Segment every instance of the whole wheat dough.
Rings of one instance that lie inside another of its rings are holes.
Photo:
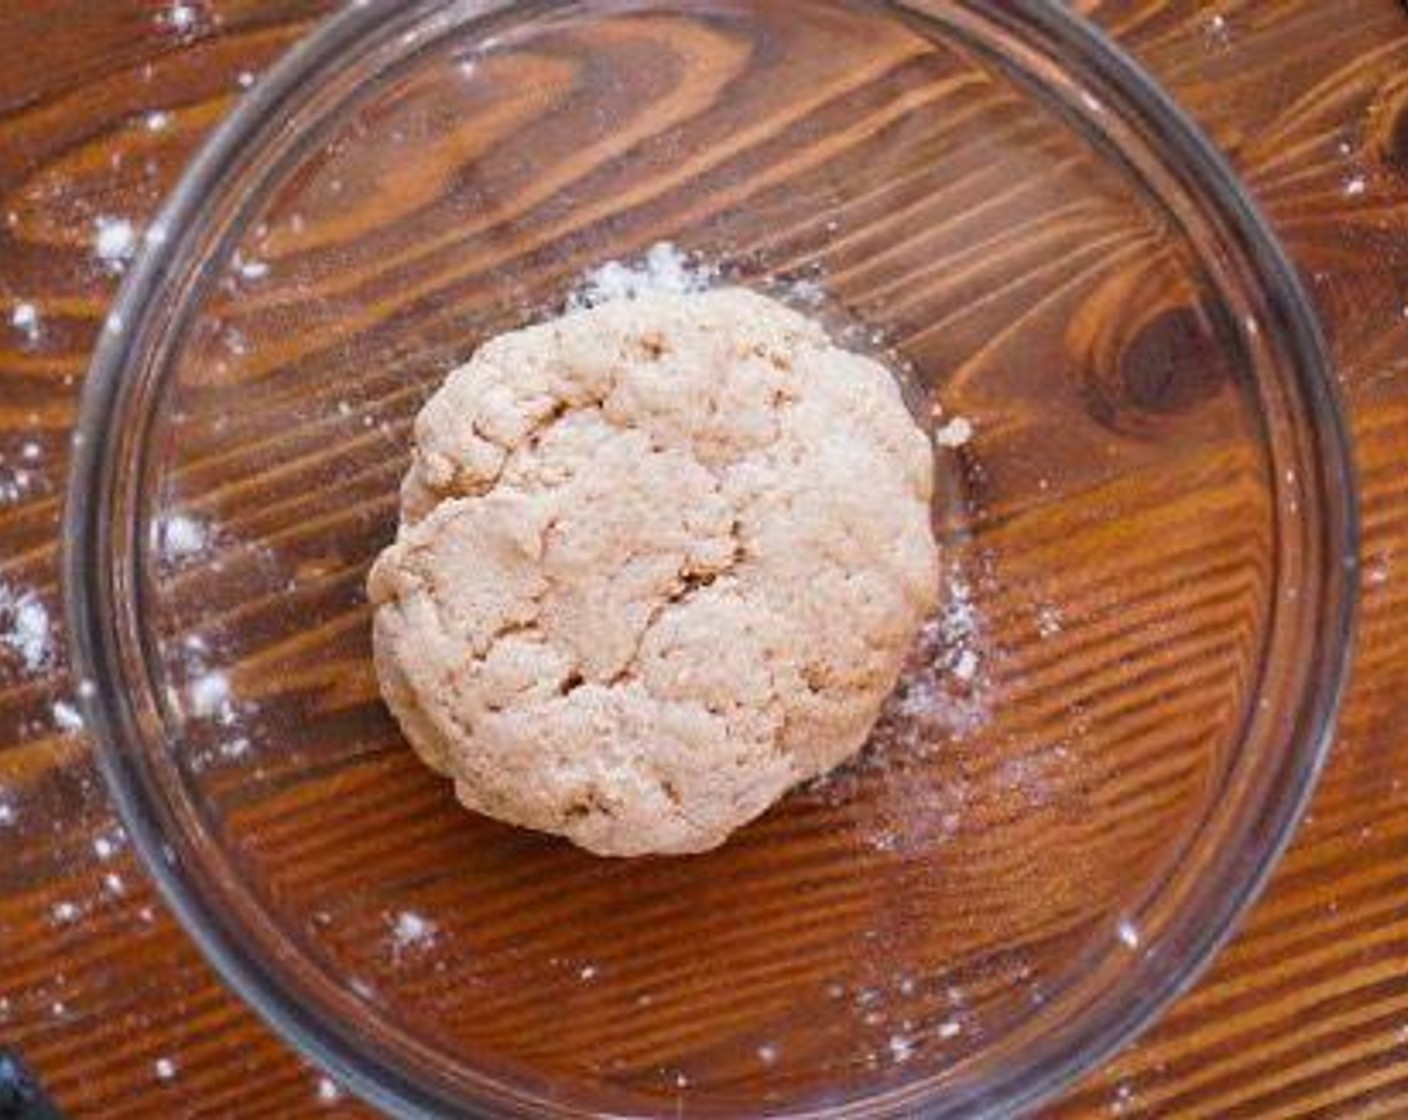
[[[494,338],[452,375],[416,418],[413,463],[402,488],[402,528],[370,573],[376,668],[386,699],[424,761],[451,779],[465,806],[504,821],[565,836],[604,856],[695,852],[714,848],[798,783],[839,765],[862,746],[921,622],[935,606],[937,554],[930,523],[933,453],[885,367],[832,345],[819,326],[758,293],[726,288],[702,294],[653,294],[609,304]]]

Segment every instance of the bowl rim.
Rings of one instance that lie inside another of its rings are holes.
[[[437,7],[437,0],[355,0],[302,38],[262,76],[203,144],[148,229],[100,335],[81,394],[62,525],[64,602],[78,697],[105,780],[135,847],[166,902],[217,974],[276,1034],[374,1106],[395,1115],[467,1115],[387,1062],[368,1055],[351,1037],[282,992],[261,964],[237,943],[190,885],[147,809],[148,796],[130,765],[121,694],[104,686],[116,642],[102,587],[103,560],[111,556],[112,498],[104,483],[117,462],[117,410],[140,324],[180,247],[172,232],[190,229],[267,114],[374,29],[398,18],[412,20]],[[959,0],[985,9],[992,19],[1029,27],[1075,50],[1157,130],[1160,143],[1197,187],[1218,200],[1261,278],[1295,361],[1297,391],[1305,402],[1321,457],[1316,480],[1323,488],[1327,539],[1332,542],[1320,619],[1328,672],[1307,686],[1290,783],[1274,791],[1259,849],[1239,867],[1215,914],[1207,915],[1178,966],[1156,977],[1129,1006],[1062,1042],[1001,1099],[978,1098],[963,1115],[1007,1116],[1047,1102],[1143,1032],[1201,977],[1259,897],[1303,817],[1330,751],[1349,676],[1358,613],[1359,521],[1358,492],[1349,429],[1317,315],[1293,264],[1228,160],[1154,78],[1097,26],[1069,8],[1043,0]],[[896,16],[934,18],[923,0],[884,0]],[[504,8],[503,0],[459,0],[455,5],[485,16]],[[937,1115],[920,1104],[914,1114]]]

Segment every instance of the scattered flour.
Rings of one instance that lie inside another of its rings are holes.
[[[76,920],[81,915],[78,906],[71,902],[64,901],[54,904],[51,910],[51,914],[55,922],[62,924],[69,924]]]
[[[671,242],[660,242],[650,248],[642,258],[632,263],[611,261],[586,274],[568,300],[568,311],[582,310],[622,299],[635,299],[644,294],[661,292],[681,294],[704,291],[717,279],[717,270],[694,261]]]
[[[37,482],[42,481],[34,472],[21,468],[6,472],[0,479],[0,504],[11,504],[19,501],[29,495]]]
[[[338,1102],[342,1096],[341,1090],[335,1082],[325,1076],[318,1078],[316,1093],[318,1102],[325,1105]]]
[[[178,36],[184,38],[190,37],[199,31],[206,16],[201,3],[185,2],[181,0],[176,0],[163,11],[158,13],[158,23]]]
[[[184,559],[198,554],[209,545],[209,534],[205,525],[190,516],[182,514],[173,514],[162,521],[161,536],[163,554],[172,559]]]
[[[171,1081],[177,1075],[177,1065],[172,1059],[165,1057],[160,1057],[153,1064],[153,1069],[158,1081]]]
[[[162,110],[154,110],[146,114],[144,121],[145,126],[148,131],[156,133],[166,130],[170,125],[172,118],[170,113]]]
[[[1117,927],[1117,935],[1119,939],[1127,948],[1134,949],[1140,945],[1140,938],[1138,928],[1130,921],[1126,919],[1120,921]]]
[[[127,219],[101,216],[96,220],[95,250],[98,257],[107,267],[115,271],[121,271],[130,261],[135,252],[137,236],[133,223]]]
[[[900,1064],[908,1061],[913,1055],[915,1047],[912,1040],[902,1035],[892,1035],[888,1041],[889,1052],[894,1062]]]
[[[11,315],[11,322],[14,328],[22,333],[28,343],[32,345],[38,341],[41,333],[41,322],[37,306],[30,302],[20,302],[14,308]]]
[[[17,591],[0,581],[0,645],[17,657],[25,670],[31,673],[41,672],[52,663],[54,652],[49,613],[41,599],[32,590]]]
[[[1222,13],[1215,13],[1204,23],[1204,31],[1209,44],[1216,47],[1224,47],[1228,45],[1231,39],[1231,30],[1228,19]]]
[[[779,1055],[778,1048],[771,1043],[760,1045],[757,1050],[757,1055],[759,1059],[764,1065],[771,1066],[776,1064],[779,1059]]]
[[[949,449],[956,449],[964,446],[970,442],[974,435],[974,427],[970,420],[960,416],[950,420],[936,432],[935,438],[938,446]]]
[[[946,580],[946,599],[939,613],[922,627],[917,647],[888,707],[889,721],[907,725],[915,737],[932,738],[935,731],[962,739],[986,724],[991,714],[983,671],[985,647],[982,622],[969,579],[958,569],[951,569]]]
[[[54,725],[60,731],[70,734],[83,730],[84,722],[77,708],[70,702],[63,700],[59,700],[54,702],[51,708],[51,713]]]
[[[424,949],[434,943],[438,931],[435,923],[412,911],[401,911],[394,920],[392,932],[392,943],[393,955],[399,958],[403,954],[409,951]]]
[[[795,281],[785,287],[784,294],[787,298],[787,302],[814,309],[822,306],[826,299],[826,291],[822,283],[814,278],[807,277]]]
[[[201,674],[190,685],[190,701],[195,715],[200,719],[222,714],[228,709],[230,697],[230,682],[226,674],[214,670]]]
[[[1064,621],[1060,609],[1052,604],[1044,604],[1038,608],[1036,620],[1039,635],[1044,639],[1050,639],[1061,633],[1063,629]]]
[[[17,822],[18,815],[13,805],[6,801],[0,801],[0,827],[8,827],[13,825]]]
[[[235,270],[242,279],[249,281],[256,281],[267,277],[270,272],[270,265],[264,260],[250,259],[237,256],[234,263]]]

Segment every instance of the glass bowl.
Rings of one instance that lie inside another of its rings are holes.
[[[1004,1116],[1045,1098],[1135,1034],[1201,970],[1262,885],[1303,808],[1325,754],[1349,652],[1356,545],[1351,468],[1316,326],[1294,274],[1227,167],[1141,72],[1062,6],[1037,0],[633,0],[515,3],[354,3],[277,66],[210,141],[146,240],[99,347],[83,404],[68,516],[68,594],[75,655],[106,773],[131,832],[174,908],[222,975],[287,1038],[369,1101],[392,1112],[429,1115]],[[662,242],[729,281],[763,287],[816,311],[848,342],[887,354],[938,431],[944,598],[862,760],[792,796],[718,852],[694,858],[611,862],[468,814],[409,751],[381,703],[370,666],[366,568],[393,533],[411,418],[446,373],[489,335],[556,312],[585,271]]]

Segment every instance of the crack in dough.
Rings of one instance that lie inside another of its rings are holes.
[[[598,854],[618,856],[708,851],[777,801],[789,788],[838,766],[862,747],[920,626],[938,605],[938,556],[930,524],[933,452],[885,367],[833,345],[818,325],[759,294],[733,288],[695,294],[652,294],[608,304],[493,338],[449,378],[418,415],[397,540],[377,560],[369,578],[376,668],[386,701],[424,762],[452,780],[465,806],[508,822],[558,834]]]

